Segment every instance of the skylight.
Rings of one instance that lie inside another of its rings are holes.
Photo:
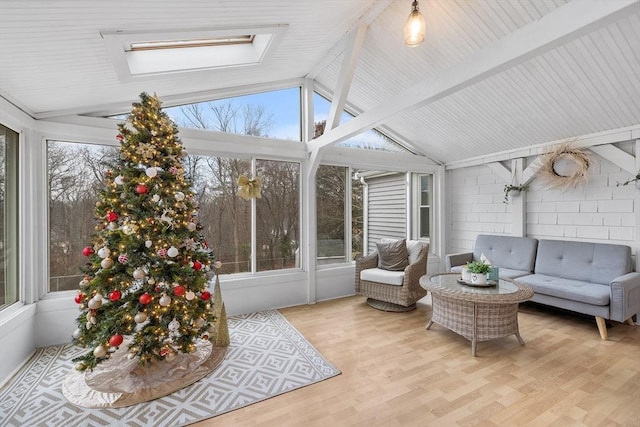
[[[204,70],[216,68],[255,65],[263,61],[269,52],[276,45],[287,26],[282,24],[262,27],[191,30],[178,30],[157,32],[143,31],[102,31],[101,35],[105,41],[115,65],[116,71],[121,80],[126,81],[139,76],[161,75],[171,73]]]

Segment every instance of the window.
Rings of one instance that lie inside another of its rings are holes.
[[[349,262],[362,254],[363,242],[363,187],[357,177],[353,176],[350,168],[335,166],[320,165],[316,176],[317,196],[317,265],[336,263]],[[351,228],[345,225],[351,223]]]
[[[336,146],[342,147],[384,151],[409,153],[408,150],[376,129],[373,129],[336,144]],[[314,138],[323,134],[330,109],[330,102],[325,98],[314,92]],[[353,115],[343,110],[340,123],[344,123],[354,117]]]
[[[118,29],[114,31],[102,31],[101,35],[104,40],[118,75],[122,81],[129,81],[138,76],[164,74],[191,71],[200,71],[219,68],[256,65],[262,62],[277,45],[288,25],[267,25],[246,28],[204,29],[194,30],[188,29],[129,31]]]
[[[198,213],[203,235],[216,256],[223,264],[221,273],[244,273],[294,268],[299,241],[299,187],[300,163],[194,155],[189,155],[185,161],[185,170],[193,184],[192,188],[200,208]],[[103,187],[102,179],[109,163],[119,155],[119,147],[55,141],[48,141],[50,281],[49,292],[77,289],[82,276],[80,268],[86,260],[81,250],[90,240],[96,224],[94,214],[98,191]],[[262,198],[246,201],[238,196],[238,179],[239,175],[254,176],[252,169],[262,178]],[[252,230],[255,230],[256,261],[252,262]],[[252,214],[252,206],[255,202],[256,214]]]
[[[346,185],[349,169],[344,167],[320,165],[316,175],[317,197],[317,264],[322,264],[346,262],[346,234],[347,230],[345,226],[346,200]]]
[[[18,134],[12,130],[0,125],[0,310],[18,301],[19,293],[17,267],[17,247],[18,241],[17,237],[18,221],[17,215],[18,197],[17,183],[18,177],[17,173],[18,157]]]
[[[417,217],[418,219],[418,237],[421,239],[430,239],[432,235],[431,229],[433,221],[432,217],[433,183],[433,179],[432,175],[418,175],[419,184],[418,207]]]
[[[301,141],[300,87],[291,88],[198,103],[167,108],[163,109],[179,126],[192,128],[213,130],[223,132],[289,140]]]
[[[48,141],[47,148],[49,200],[49,292],[76,290],[82,277],[80,269],[86,261],[81,251],[88,244],[96,225],[94,214],[98,191],[103,187],[102,179],[107,169],[106,163],[115,160],[120,153],[117,147],[55,141]]]
[[[257,175],[262,178],[261,198],[255,199],[256,207],[256,236],[257,270],[264,271],[298,267],[297,259],[299,242],[299,227],[300,211],[299,207],[300,195],[299,187],[300,179],[300,165],[296,163],[279,161],[255,160]]]

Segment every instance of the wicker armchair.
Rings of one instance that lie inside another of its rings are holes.
[[[426,295],[427,291],[419,285],[419,278],[426,274],[427,261],[429,249],[429,245],[425,243],[420,250],[416,261],[406,267],[404,272],[397,272],[403,274],[402,285],[394,285],[361,279],[361,274],[363,270],[372,269],[378,270],[378,256],[377,251],[367,256],[356,259],[355,283],[355,290],[356,294],[367,296],[367,304],[375,308],[386,311],[409,311],[415,309],[417,301]]]

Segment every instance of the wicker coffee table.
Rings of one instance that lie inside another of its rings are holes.
[[[425,329],[430,329],[434,322],[439,324],[455,332],[471,341],[471,355],[476,356],[477,343],[514,334],[521,345],[526,345],[519,333],[517,316],[519,303],[529,300],[533,296],[533,292],[529,287],[507,279],[500,279],[496,285],[488,287],[474,287],[458,283],[460,275],[456,273],[447,273],[421,277],[420,285],[432,294],[432,315]]]

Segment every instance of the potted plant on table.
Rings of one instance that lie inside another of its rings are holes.
[[[481,261],[475,261],[467,264],[467,269],[471,276],[471,283],[479,285],[486,284],[487,282],[487,274],[491,269],[491,265],[485,263]]]

